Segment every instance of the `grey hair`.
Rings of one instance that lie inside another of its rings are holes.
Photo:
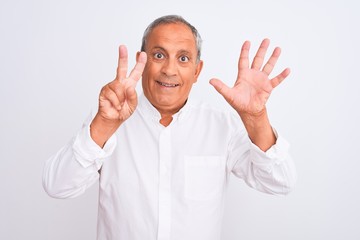
[[[195,27],[193,26],[182,17],[178,15],[167,15],[156,19],[145,29],[142,39],[141,51],[145,51],[146,42],[149,35],[155,27],[164,24],[178,23],[182,23],[189,27],[192,32],[194,36],[197,50],[197,62],[201,61],[200,60],[201,52],[202,39],[199,33]]]

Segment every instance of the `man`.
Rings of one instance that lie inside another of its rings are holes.
[[[250,68],[248,56],[250,44],[247,40],[243,45],[239,60],[239,72],[234,87],[230,88],[219,80],[213,78],[210,82],[235,110],[239,116],[213,109],[206,105],[197,103],[188,98],[192,86],[197,80],[203,65],[200,59],[201,39],[196,29],[182,18],[178,16],[164,16],[154,21],[145,31],[142,46],[142,52],[137,53],[137,64],[127,77],[127,63],[128,55],[125,46],[119,46],[119,61],[115,80],[104,86],[100,92],[98,112],[85,123],[81,131],[62,149],[47,162],[44,172],[44,187],[51,197],[66,198],[78,196],[99,179],[100,183],[99,196],[98,231],[98,239],[140,239],[205,240],[220,239],[225,191],[231,172],[241,178],[250,186],[260,191],[273,194],[287,194],[291,189],[295,181],[295,170],[287,151],[288,145],[285,140],[275,133],[269,122],[265,104],[272,90],[289,75],[288,68],[272,79],[268,78],[280,54],[280,49],[276,47],[267,63],[262,67],[269,40],[265,39],[261,44]],[[138,97],[134,87],[142,76],[143,95]]]

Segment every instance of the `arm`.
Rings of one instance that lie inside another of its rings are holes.
[[[127,78],[127,51],[125,46],[119,46],[119,59],[116,79],[103,87],[100,93],[99,100],[99,107],[97,113],[91,122],[92,117],[87,120],[83,127],[75,137],[63,148],[46,162],[43,175],[43,185],[45,190],[50,196],[58,198],[66,198],[78,196],[82,193],[99,178],[99,171],[104,161],[110,157],[116,145],[116,139],[113,135],[120,125],[129,118],[134,111],[137,105],[137,95],[135,91],[136,84],[141,77],[146,61],[146,53],[138,53],[137,58],[137,63]]]
[[[290,71],[288,68],[284,70],[274,78],[270,79],[268,77],[272,71],[281,52],[280,48],[275,48],[270,58],[263,68],[261,69],[269,43],[269,39],[264,39],[254,58],[251,68],[249,68],[249,56],[250,42],[246,41],[243,45],[241,51],[238,66],[238,74],[236,82],[232,88],[228,87],[224,83],[217,79],[212,79],[210,82],[215,88],[238,113],[247,131],[249,137],[254,144],[264,151],[268,150],[276,142],[276,138],[267,115],[266,103],[273,89],[277,86],[289,75]]]
[[[243,45],[241,51],[238,66],[238,76],[234,85],[231,89],[219,80],[213,78],[210,82],[215,88],[238,113],[245,127],[247,134],[251,141],[247,143],[245,134],[241,137],[235,137],[230,148],[231,162],[234,163],[230,168],[235,175],[243,179],[250,186],[260,191],[272,194],[286,194],[291,191],[296,181],[296,171],[292,160],[288,153],[288,143],[282,138],[277,136],[274,132],[269,121],[266,107],[266,103],[273,89],[279,85],[291,72],[288,68],[272,79],[268,77],[272,71],[280,55],[280,48],[276,48],[263,68],[261,69],[267,49],[269,45],[269,39],[264,39],[253,60],[251,67],[249,67],[249,56],[250,42],[246,41]]]
[[[85,122],[81,130],[62,148],[55,154],[48,159],[44,167],[43,174],[43,186],[48,195],[55,198],[68,198],[75,197],[82,194],[89,187],[99,179],[99,169],[101,168],[103,161],[110,157],[116,145],[116,138],[112,137],[109,139],[103,148],[101,148],[91,139],[89,125],[93,115],[91,115]]]
[[[289,153],[289,145],[283,137],[275,132],[277,140],[276,144],[265,152],[252,143],[247,136],[245,129],[236,132],[229,145],[230,150],[229,155],[229,170],[236,176],[244,180],[247,185],[259,191],[275,195],[285,195],[291,192],[295,184],[297,177],[296,170],[292,159]]]

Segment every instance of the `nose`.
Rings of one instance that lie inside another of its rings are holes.
[[[177,68],[176,61],[177,60],[173,59],[170,58],[166,60],[163,65],[161,71],[162,69],[162,73],[168,76],[175,76],[177,72]]]

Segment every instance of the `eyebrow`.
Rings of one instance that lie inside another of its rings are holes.
[[[165,51],[167,50],[162,47],[158,46],[154,46],[151,50],[153,51],[154,50],[160,49],[161,50],[167,52]]]
[[[156,50],[160,50],[166,52],[168,51],[164,48],[160,46],[155,46],[150,50],[152,51]],[[181,54],[191,55],[191,52],[187,50],[183,49],[182,49],[177,52]]]

